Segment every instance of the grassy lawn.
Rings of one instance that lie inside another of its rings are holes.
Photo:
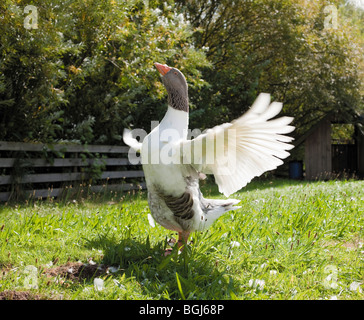
[[[335,181],[310,183],[284,180],[264,180],[254,182],[233,197],[241,199],[242,209],[225,214],[206,232],[193,234],[189,247],[180,254],[175,249],[169,257],[162,256],[175,234],[148,220],[149,211],[145,193],[123,195],[111,194],[101,199],[92,199],[58,202],[50,200],[23,205],[0,205],[0,298],[59,299],[364,299],[364,181]],[[205,184],[203,192],[212,197],[221,197],[212,184]]]

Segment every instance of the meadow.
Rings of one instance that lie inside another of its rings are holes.
[[[364,181],[338,181],[316,182],[265,179],[254,181],[232,197],[241,199],[241,209],[227,213],[217,220],[208,231],[193,234],[187,247],[180,254],[174,249],[171,255],[164,257],[164,250],[172,246],[176,234],[163,228],[150,219],[145,191],[125,194],[109,193],[102,196],[91,195],[74,199],[33,201],[25,204],[0,204],[0,299],[62,299],[66,300],[89,299],[172,299],[241,299],[245,300],[258,299],[290,300],[295,299],[325,300],[364,299]],[[206,182],[202,188],[205,196],[222,198],[213,184]]]

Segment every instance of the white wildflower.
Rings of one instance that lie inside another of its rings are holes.
[[[349,289],[352,291],[356,291],[360,293],[362,293],[362,290],[360,286],[361,284],[362,283],[358,282],[355,281],[351,283]]]
[[[113,273],[114,273],[120,270],[120,266],[116,267],[112,266],[110,266],[107,271]]]
[[[293,288],[295,289],[291,289],[290,291],[293,296],[295,296],[297,293],[298,292],[297,289]]]
[[[230,245],[232,248],[237,247],[241,246],[240,245],[240,243],[236,241],[232,241],[230,244]]]
[[[270,275],[272,276],[276,276],[278,272],[277,270],[270,270]]]
[[[179,21],[177,22],[181,24],[184,23],[184,17],[182,13],[181,13],[177,15],[176,18],[176,20]]]
[[[148,221],[150,225],[150,226],[154,228],[155,226],[155,222],[151,214],[148,213]]]
[[[326,289],[336,289],[338,288],[337,279],[336,275],[332,274],[329,274],[324,280],[324,285]]]
[[[303,273],[303,275],[307,274],[312,271],[309,267],[307,270],[303,271],[302,275]]]
[[[94,281],[94,287],[96,291],[102,291],[104,288],[104,280],[100,278],[95,278]]]
[[[151,9],[151,13],[156,16],[160,15],[162,12],[163,11],[158,8],[155,9]]]
[[[337,289],[338,287],[338,282],[337,284],[338,278],[338,270],[336,266],[332,265],[329,265],[324,268],[324,273],[328,274],[324,279],[323,284],[326,289]]]
[[[126,290],[126,287],[117,280],[115,279],[113,279],[114,284],[121,289]]]
[[[89,293],[91,290],[91,288],[89,287],[85,287],[82,291],[86,293]]]
[[[264,288],[265,282],[264,280],[256,279],[250,279],[249,282],[249,287],[251,287],[261,290],[265,289]]]

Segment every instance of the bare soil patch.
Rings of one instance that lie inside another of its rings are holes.
[[[0,300],[42,300],[41,296],[28,291],[21,291],[9,290],[5,290],[7,291],[0,292]]]
[[[52,278],[61,280],[57,283],[61,284],[65,283],[65,280],[69,280],[66,282],[81,282],[84,280],[88,280],[108,274],[108,266],[104,265],[92,264],[86,264],[79,262],[67,262],[66,264],[58,266],[54,266],[50,268],[46,268],[42,269],[41,274],[46,277],[52,279]],[[5,291],[0,292],[0,300],[36,300],[53,299],[49,297],[45,297],[30,291],[5,290]],[[3,267],[2,271],[3,273],[7,271],[8,268]]]
[[[44,269],[43,268],[42,273],[49,277],[61,277],[74,282],[81,281],[85,279],[87,280],[107,274],[107,266],[102,265],[84,264],[80,262],[68,262],[65,264],[60,266]]]

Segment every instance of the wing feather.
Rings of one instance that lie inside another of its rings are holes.
[[[270,104],[270,94],[261,93],[246,114],[230,123],[226,123],[208,130],[194,139],[181,142],[183,148],[182,155],[184,163],[188,160],[196,170],[200,172],[214,174],[215,180],[219,187],[219,191],[228,196],[243,187],[255,177],[260,175],[267,171],[272,170],[283,164],[282,160],[290,156],[288,151],[294,147],[289,143],[294,139],[286,135],[294,130],[294,126],[288,125],[293,121],[293,117],[282,117],[272,120],[282,109],[282,103],[274,102]]]

